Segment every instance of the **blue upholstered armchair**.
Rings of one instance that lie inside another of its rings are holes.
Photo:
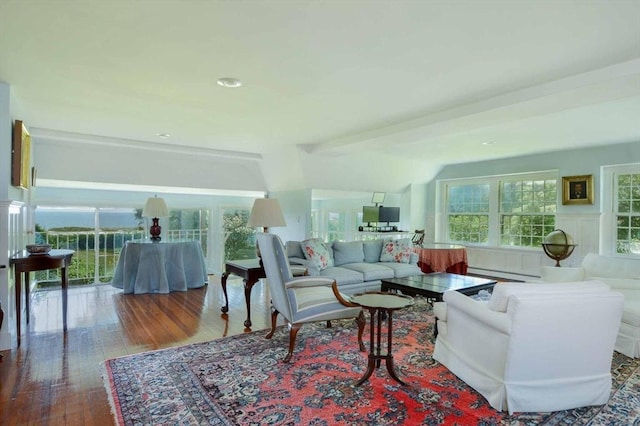
[[[365,323],[364,316],[360,307],[349,302],[339,293],[335,281],[327,278],[317,277],[293,277],[290,268],[284,247],[279,237],[275,235],[260,233],[258,237],[258,242],[270,292],[272,307],[272,313],[271,317],[272,327],[266,338],[271,338],[274,334],[278,314],[282,315],[287,322],[289,329],[289,350],[283,361],[288,362],[292,356],[298,331],[304,323],[320,321],[327,321],[327,327],[331,327],[331,320],[355,318],[358,328],[358,335],[359,349],[364,352],[365,348],[362,339]]]

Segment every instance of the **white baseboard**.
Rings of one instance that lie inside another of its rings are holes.
[[[475,268],[469,267],[467,273],[471,275],[480,275],[498,278],[500,278],[505,280],[522,281],[530,282],[535,281],[540,281],[540,276],[514,273],[504,271],[489,269],[479,268]]]

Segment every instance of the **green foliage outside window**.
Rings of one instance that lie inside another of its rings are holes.
[[[448,226],[449,240],[453,242],[460,242],[484,244],[488,243],[489,229],[490,186],[487,184],[475,184],[473,185],[462,185],[449,187],[448,196]]]
[[[640,253],[640,174],[625,174],[617,176],[617,184],[616,201],[615,205],[617,216],[617,227],[616,252],[621,254]]]
[[[555,229],[555,216],[557,200],[556,180],[539,180],[525,180],[504,182],[500,182],[500,245],[531,247],[541,247],[544,237]]]
[[[490,218],[486,215],[449,215],[449,237],[451,241],[462,242],[476,243],[483,244],[488,242],[488,231],[489,227],[488,222]]]
[[[225,241],[225,260],[235,260],[256,258],[255,243],[255,232],[253,228],[247,227],[250,212],[246,210],[237,209],[239,210],[225,211],[223,214]]]
[[[514,180],[487,178],[486,183],[458,184],[448,186],[447,211],[448,238],[450,242],[485,244],[495,240],[499,245],[526,247],[540,247],[545,236],[554,229],[557,198],[556,179],[522,179]],[[491,223],[499,223],[499,228]]]
[[[337,241],[343,240],[346,227],[346,214],[343,212],[329,212],[328,215],[327,231],[328,237],[328,242]]]

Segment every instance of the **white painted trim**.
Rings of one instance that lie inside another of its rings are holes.
[[[37,143],[49,143],[75,145],[95,145],[144,150],[156,152],[163,152],[181,154],[186,154],[219,158],[230,158],[254,161],[261,161],[263,158],[261,154],[244,152],[209,149],[182,145],[173,145],[135,140],[67,132],[40,128],[30,128],[31,138],[38,138]]]
[[[38,187],[58,188],[104,190],[118,191],[143,192],[194,195],[231,196],[236,197],[263,198],[266,192],[262,191],[249,191],[183,187],[169,187],[149,185],[127,184],[97,182],[75,181],[52,179],[38,179]]]

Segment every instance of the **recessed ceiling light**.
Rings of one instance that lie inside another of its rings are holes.
[[[162,139],[166,139],[170,137],[170,134],[164,133],[156,133],[156,136]]]
[[[227,77],[223,77],[225,78],[220,78],[217,80],[217,84],[223,87],[230,88],[238,88],[242,86],[242,82],[239,80],[235,78]]]
[[[486,141],[481,143],[483,144],[481,145],[494,145],[494,142],[492,141]]]

